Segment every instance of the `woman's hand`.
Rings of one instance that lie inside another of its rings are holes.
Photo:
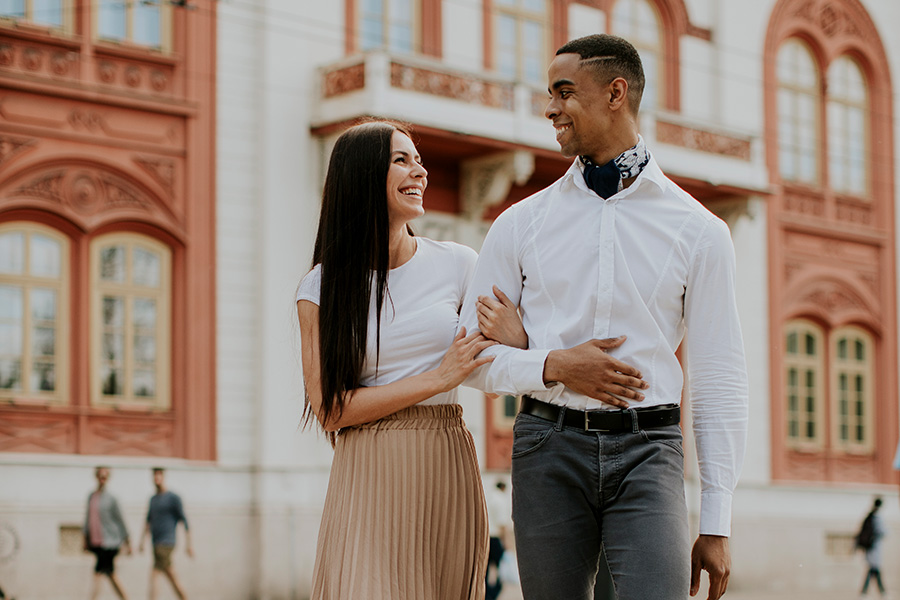
[[[485,296],[479,296],[477,301],[476,310],[479,327],[484,336],[506,346],[527,349],[528,345],[528,339],[516,306],[512,302],[497,286],[493,286],[493,291],[496,298]]]
[[[461,327],[452,344],[445,354],[439,366],[435,371],[443,391],[448,391],[460,385],[475,368],[493,361],[493,356],[478,357],[480,353],[488,347],[497,343],[484,337],[480,332],[467,336],[465,327]]]

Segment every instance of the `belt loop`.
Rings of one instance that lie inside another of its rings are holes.
[[[625,411],[630,414],[631,418],[632,426],[632,433],[635,434],[639,433],[639,428],[638,415],[637,411],[633,408],[630,407]]]
[[[556,432],[562,431],[564,424],[566,411],[566,407],[560,407],[560,408],[555,428]]]

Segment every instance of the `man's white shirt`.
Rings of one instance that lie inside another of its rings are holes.
[[[543,381],[543,365],[550,350],[571,348],[589,340],[627,335],[627,341],[609,354],[639,369],[649,385],[643,401],[631,403],[635,408],[682,402],[683,372],[675,351],[687,335],[685,352],[701,484],[700,534],[730,535],[732,494],[742,465],[746,442],[748,389],[742,338],[735,300],[735,263],[733,246],[727,225],[667,178],[652,158],[631,186],[604,200],[588,189],[583,178],[581,160],[576,160],[564,176],[549,187],[512,206],[497,218],[486,237],[462,310],[460,324],[470,332],[478,329],[475,305],[478,295],[490,295],[495,284],[520,308],[529,343],[528,351],[496,345],[485,351],[496,359],[475,372],[465,384],[499,394],[528,395],[555,404],[581,410],[616,408],[557,384],[546,386]]]

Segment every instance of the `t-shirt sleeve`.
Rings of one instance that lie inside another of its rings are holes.
[[[321,265],[316,265],[301,281],[297,290],[296,301],[306,300],[318,305],[320,301],[321,279]]]
[[[461,244],[454,244],[454,257],[456,265],[456,271],[458,279],[458,308],[460,310],[474,272],[478,254],[471,248]]]

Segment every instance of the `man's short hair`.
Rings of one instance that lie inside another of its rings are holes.
[[[158,472],[160,473],[164,473],[165,471],[166,470],[162,467],[154,467],[153,466],[152,471],[154,474]]]
[[[557,50],[556,55],[572,53],[581,56],[582,66],[593,69],[597,77],[604,85],[621,76],[628,84],[628,101],[632,114],[637,116],[645,84],[645,78],[640,55],[633,45],[622,37],[606,34],[594,34],[569,41]]]

